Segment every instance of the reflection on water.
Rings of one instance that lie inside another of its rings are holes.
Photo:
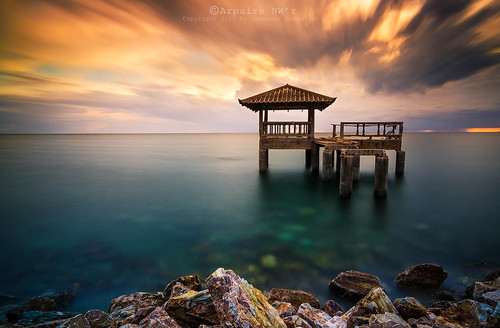
[[[0,136],[0,248],[0,263],[4,269],[0,274],[0,292],[23,296],[39,295],[51,290],[70,289],[76,293],[75,311],[97,307],[106,310],[110,299],[122,294],[140,290],[162,290],[169,281],[179,276],[194,273],[206,276],[218,267],[231,268],[261,289],[276,287],[304,289],[317,294],[322,301],[334,296],[328,290],[328,284],[341,270],[356,269],[380,276],[391,298],[405,294],[393,286],[392,280],[400,272],[414,263],[437,262],[451,273],[443,287],[457,294],[464,289],[464,282],[474,276],[480,278],[500,262],[497,255],[500,228],[497,220],[500,174],[496,168],[500,158],[500,139],[497,134],[405,134],[406,170],[404,178],[394,176],[394,155],[391,151],[388,196],[384,199],[373,198],[373,157],[362,157],[360,182],[354,185],[352,198],[338,198],[338,177],[328,184],[305,168],[304,151],[271,151],[269,172],[259,175],[257,154],[258,136],[254,134],[222,135],[118,135]],[[487,267],[468,266],[475,262],[488,262]]]

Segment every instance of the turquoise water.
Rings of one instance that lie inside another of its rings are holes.
[[[259,174],[257,152],[258,138],[256,134],[73,135],[0,135],[0,293],[26,297],[63,289],[73,291],[76,299],[70,309],[80,311],[92,308],[107,310],[109,300],[124,293],[162,290],[169,281],[186,274],[197,273],[205,277],[219,267],[230,268],[264,291],[274,287],[305,289],[316,294],[322,302],[337,297],[328,291],[328,284],[339,272],[354,269],[379,275],[392,299],[408,293],[393,286],[393,278],[410,265],[426,262],[440,263],[450,274],[442,288],[459,296],[468,281],[479,278],[500,266],[500,171],[500,134],[430,133],[405,133],[403,143],[406,154],[406,170],[403,179],[394,176],[394,154],[390,151],[389,195],[384,199],[373,198],[373,157],[362,157],[361,181],[355,185],[351,199],[339,199],[337,179],[328,184],[305,168],[304,151],[278,150],[270,151],[270,168],[266,174]]]

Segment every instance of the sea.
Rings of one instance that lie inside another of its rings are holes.
[[[83,312],[95,308],[107,311],[111,298],[139,291],[163,291],[167,284],[178,277],[197,273],[204,279],[219,267],[232,270],[264,292],[274,288],[302,289],[314,293],[322,303],[331,298],[348,307],[349,302],[330,290],[328,283],[341,272],[352,269],[373,274],[380,278],[389,297],[414,296],[430,303],[435,292],[443,289],[459,299],[468,285],[500,267],[500,133],[404,133],[403,148],[407,153],[404,177],[395,176],[395,153],[389,150],[389,177],[387,198],[377,198],[373,196],[374,157],[362,157],[360,181],[355,184],[350,198],[339,198],[338,175],[327,183],[305,166],[305,150],[270,150],[269,171],[258,173],[258,134],[174,134],[0,135],[0,299],[4,303],[53,292],[70,291],[75,298],[67,310]],[[408,267],[420,263],[438,263],[450,274],[439,289],[425,292],[402,290],[395,286],[394,278]]]

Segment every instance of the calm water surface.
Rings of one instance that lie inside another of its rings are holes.
[[[391,151],[388,198],[380,200],[373,197],[373,157],[362,157],[361,180],[354,188],[351,199],[339,199],[337,181],[324,183],[304,167],[304,151],[276,150],[270,152],[270,170],[265,174],[258,174],[258,136],[254,134],[81,135],[50,135],[0,136],[0,295],[31,296],[59,290],[72,290],[76,296],[71,310],[83,311],[92,308],[107,310],[110,299],[125,293],[162,290],[168,282],[180,276],[195,273],[205,277],[219,267],[230,268],[264,291],[274,287],[305,289],[316,294],[322,302],[336,296],[329,293],[327,284],[340,272],[353,268],[380,276],[391,299],[409,294],[393,286],[393,278],[410,265],[426,262],[439,263],[450,273],[442,288],[458,295],[464,291],[467,282],[482,278],[500,265],[500,170],[500,134],[406,133],[402,147],[407,151],[405,177],[397,179],[394,174],[394,155]]]

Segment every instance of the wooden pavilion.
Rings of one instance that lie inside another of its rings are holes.
[[[311,165],[312,158],[317,156],[318,147],[315,147],[314,131],[315,123],[315,110],[322,111],[334,102],[337,98],[327,96],[286,84],[286,85],[243,99],[239,99],[239,103],[253,111],[259,113],[259,133],[260,137],[259,146],[259,169],[262,173],[267,170],[269,159],[269,149],[306,149],[306,164]],[[308,114],[308,121],[269,121],[269,111],[279,110],[307,110]]]

